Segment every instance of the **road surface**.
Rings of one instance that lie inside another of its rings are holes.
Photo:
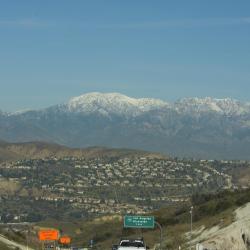
[[[0,234],[0,241],[5,244],[9,246],[16,247],[17,247],[21,250],[33,250],[35,249],[22,245],[17,243],[13,241],[9,240],[4,236]]]

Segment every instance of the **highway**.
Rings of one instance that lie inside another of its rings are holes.
[[[17,243],[13,241],[9,240],[4,236],[0,234],[0,242],[1,242],[9,246],[16,247],[17,247],[21,250],[33,250],[35,249],[22,245]]]

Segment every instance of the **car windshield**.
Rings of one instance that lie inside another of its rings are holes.
[[[121,246],[130,247],[144,247],[144,246],[143,242],[139,242],[138,240],[138,242],[134,241],[124,241],[120,243]]]

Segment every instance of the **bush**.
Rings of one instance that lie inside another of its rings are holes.
[[[250,201],[250,197],[247,195],[242,195],[235,201],[237,202],[235,202],[237,206],[241,206],[245,204]]]
[[[225,210],[233,206],[234,204],[233,200],[225,199],[226,200],[222,200],[222,201],[217,203],[216,208],[215,207],[216,212],[220,212]]]

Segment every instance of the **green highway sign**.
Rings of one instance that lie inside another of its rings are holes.
[[[126,215],[125,217],[124,215],[124,228],[154,228],[155,224],[155,221],[154,216],[130,216]]]

